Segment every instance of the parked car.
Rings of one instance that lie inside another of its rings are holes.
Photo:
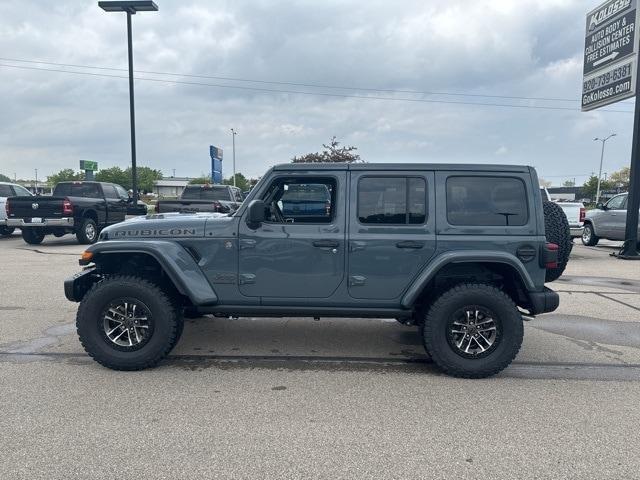
[[[613,197],[604,204],[598,203],[594,209],[587,212],[584,222],[584,227],[582,235],[582,243],[587,246],[593,246],[597,245],[600,239],[605,239],[617,241],[625,241],[625,235],[628,194],[624,193]],[[638,246],[640,249],[640,242]]]
[[[239,188],[228,185],[199,184],[197,185],[187,185],[181,196],[175,200],[158,200],[155,209],[156,213],[168,213],[172,212],[185,213],[209,212],[228,213],[235,212],[243,200],[242,192]]]
[[[6,203],[7,221],[8,227],[21,227],[23,240],[30,244],[40,244],[48,233],[60,237],[66,234],[75,234],[80,243],[89,244],[97,241],[99,232],[102,228],[123,221],[131,207],[129,196],[125,189],[118,184],[86,181],[62,182],[56,185],[51,196],[41,196],[31,197],[21,196],[9,198]]]
[[[279,203],[279,207],[284,217],[292,222],[325,217],[329,213],[331,206],[331,193],[328,186],[321,184],[292,184],[284,191]]]
[[[19,185],[10,183],[0,182],[0,236],[10,236],[16,228],[7,226],[6,201],[8,197],[17,196],[33,196],[33,194],[23,187]]]
[[[83,271],[64,281],[67,299],[80,303],[76,319],[80,342],[91,357],[106,367],[118,370],[139,370],[157,365],[177,343],[184,327],[183,312],[189,310],[221,316],[278,316],[396,318],[402,323],[419,326],[424,347],[437,366],[450,375],[468,378],[488,377],[507,367],[520,350],[524,332],[521,310],[532,316],[557,309],[560,296],[544,285],[558,265],[560,249],[548,240],[550,231],[568,234],[566,219],[557,205],[542,201],[534,168],[522,166],[439,164],[284,164],[269,170],[234,214],[150,215],[105,228],[99,242],[82,253]],[[314,216],[299,215],[292,223],[279,207],[287,191],[296,191],[300,203],[314,204],[324,189],[331,193],[330,205]],[[546,219],[544,205],[549,205],[553,215]]]

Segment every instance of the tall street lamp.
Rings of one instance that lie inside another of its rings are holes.
[[[597,137],[593,140],[602,142],[601,156],[597,187],[596,200],[596,204],[599,202],[601,182],[602,171],[605,146],[606,141],[613,137],[614,137],[618,134],[613,133],[603,139]]]
[[[235,150],[235,137],[238,133],[233,129],[235,128],[231,128],[232,136],[232,148],[233,168],[233,185],[235,188],[236,184],[236,171]]]
[[[99,1],[98,6],[107,12],[125,12],[127,16],[128,59],[129,81],[130,117],[131,139],[132,176],[133,204],[137,206],[138,196],[135,132],[134,86],[133,79],[133,59],[132,42],[131,15],[141,11],[158,11],[157,5],[152,0],[131,0],[129,1]]]

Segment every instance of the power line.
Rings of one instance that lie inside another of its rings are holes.
[[[224,88],[265,93],[290,94],[339,98],[351,98],[367,100],[375,100],[401,102],[462,105],[528,109],[553,110],[579,112],[579,109],[568,107],[507,104],[483,102],[473,102],[408,98],[386,97],[377,96],[303,91],[280,89],[272,89],[255,87],[197,82],[141,77],[133,77],[137,80],[161,83]],[[45,68],[17,65],[11,65],[0,63],[0,67],[28,70],[45,71],[99,77],[128,79],[127,76],[98,73]],[[599,110],[604,112],[627,113],[634,113],[627,110]]]
[[[538,97],[514,96],[480,94],[445,92],[425,91],[394,89],[383,89],[363,87],[338,86],[332,85],[299,83],[288,81],[270,81],[258,79],[252,79],[233,77],[182,73],[135,70],[135,73],[208,79],[278,85],[296,86],[312,88],[336,89],[358,91],[369,91],[373,92],[449,96],[488,98],[518,100],[552,101],[561,102],[577,102],[578,100],[574,98],[560,98]],[[53,62],[22,59],[6,58],[0,57],[0,61],[6,61],[48,65],[55,66],[113,71],[128,71],[127,69],[76,64],[59,63]]]

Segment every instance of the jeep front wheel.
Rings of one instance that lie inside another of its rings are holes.
[[[99,363],[106,367],[116,370],[139,370],[154,366],[166,356],[176,343],[180,320],[168,295],[156,285],[137,277],[117,275],[106,279],[94,285],[81,302],[77,313],[76,324],[80,341],[87,353]]]
[[[461,284],[443,293],[433,304],[426,315],[422,331],[424,347],[436,365],[444,372],[453,376],[467,378],[483,378],[496,374],[508,366],[519,352],[523,339],[523,324],[521,316],[513,301],[502,291],[490,285],[482,284]]]

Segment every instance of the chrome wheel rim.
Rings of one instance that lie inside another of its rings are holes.
[[[119,349],[132,350],[138,349],[148,342],[153,332],[153,325],[150,312],[147,306],[137,300],[124,298],[110,303],[103,314],[102,323],[103,334],[113,346],[119,347]]]
[[[501,326],[499,321],[493,312],[483,307],[475,305],[471,305],[463,308],[455,312],[447,326],[447,335],[449,343],[455,353],[466,358],[471,358],[475,359],[484,357],[492,353],[497,347],[499,343],[501,334]]]
[[[85,234],[88,239],[93,240],[95,237],[96,233],[96,229],[94,225],[95,224],[89,223],[85,226]]]

